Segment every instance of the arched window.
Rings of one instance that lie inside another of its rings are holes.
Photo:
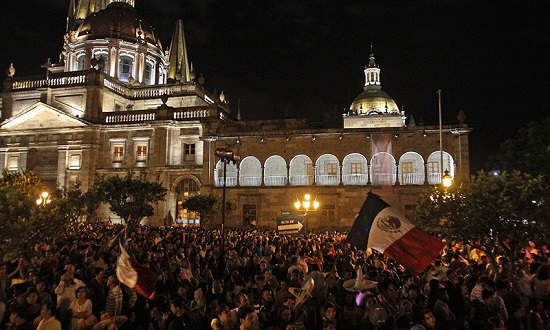
[[[379,152],[372,157],[371,162],[371,183],[375,186],[386,186],[395,184],[396,178],[396,163],[394,157],[390,154],[386,152]]]
[[[225,183],[226,187],[233,187],[237,185],[237,172],[238,174],[237,166],[231,162],[226,165],[227,174],[226,175],[226,179]],[[224,169],[224,164],[221,160],[217,163],[214,175],[215,175],[215,182],[217,187],[223,187],[223,183],[224,177],[223,179]]]
[[[284,186],[288,183],[287,172],[287,167],[286,162],[283,157],[277,155],[273,155],[268,158],[265,162],[264,169],[264,185],[269,186]]]
[[[296,186],[311,185],[313,184],[313,164],[311,160],[308,156],[304,155],[297,155],[292,159],[290,163],[289,174],[290,185]]]
[[[342,168],[342,183],[345,185],[366,185],[368,182],[368,170],[367,161],[365,157],[361,154],[357,153],[353,153],[346,156],[343,161]]]
[[[153,66],[152,64],[147,62],[145,65],[144,78],[144,82],[146,85],[150,85],[154,83]]]
[[[442,175],[441,170],[441,155],[440,151],[434,151],[428,158],[427,162],[427,166],[428,184],[440,184]],[[454,178],[454,161],[451,155],[444,151],[442,152],[443,158],[443,171],[448,170],[450,175]]]
[[[399,164],[399,180],[401,185],[420,185],[424,184],[425,179],[424,162],[422,156],[415,152],[406,152],[400,157]]]
[[[262,172],[261,165],[260,161],[256,158],[252,156],[248,156],[243,159],[240,163],[239,180],[239,186],[261,186],[261,178]]]
[[[133,77],[133,60],[130,56],[124,55],[120,57],[119,70],[119,80],[124,82],[128,82],[130,77]]]
[[[103,59],[104,63],[104,68],[103,72],[107,74],[109,73],[109,59],[108,52],[106,51],[98,51],[94,54],[94,58],[98,59],[96,60]]]
[[[340,176],[340,166],[339,161],[336,156],[330,154],[326,154],[319,157],[316,162],[315,180],[316,184],[321,185],[338,185],[340,182],[339,178]]]
[[[85,62],[86,58],[85,54],[79,54],[81,55],[77,55],[76,64],[76,68],[75,66],[76,71],[81,71],[86,69],[85,66]]]

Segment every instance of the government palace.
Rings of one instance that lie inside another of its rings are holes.
[[[183,21],[176,21],[168,47],[164,48],[152,25],[140,19],[134,7],[134,0],[72,0],[59,63],[47,63],[47,74],[21,78],[8,69],[0,100],[0,171],[34,171],[51,188],[69,188],[79,181],[85,191],[97,175],[126,175],[127,171],[146,172],[152,180],[158,174],[167,192],[166,200],[155,205],[155,214],[143,220],[145,224],[195,226],[201,225],[200,214],[181,208],[182,200],[196,194],[213,194],[221,197],[225,186],[226,198],[235,202],[237,209],[227,216],[224,225],[234,227],[254,225],[275,228],[280,219],[305,215],[293,205],[309,193],[319,204],[319,209],[306,215],[307,228],[327,230],[350,228],[369,191],[376,193],[412,221],[421,190],[440,184],[445,171],[458,184],[470,177],[468,136],[472,129],[464,123],[464,114],[457,114],[455,125],[426,126],[407,115],[381,87],[381,70],[372,51],[365,55],[365,67],[347,75],[365,75],[363,89],[331,125],[313,125],[305,119],[287,118],[248,121],[241,118],[240,109],[230,109],[225,94],[206,90],[203,76],[196,74],[188,56]],[[215,151],[221,148],[241,157],[239,162],[224,162]],[[116,217],[105,206],[98,211],[100,219],[116,221]]]

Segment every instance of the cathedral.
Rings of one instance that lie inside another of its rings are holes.
[[[35,171],[50,188],[67,188],[79,181],[85,191],[97,175],[124,175],[130,171],[158,174],[168,193],[165,201],[155,206],[155,214],[143,221],[147,224],[164,225],[201,226],[200,215],[182,208],[182,200],[196,194],[224,194],[238,206],[224,221],[227,226],[236,227],[253,225],[277,228],[282,219],[299,219],[312,229],[341,229],[350,228],[369,190],[379,195],[413,221],[419,193],[428,186],[441,184],[444,173],[450,175],[456,184],[469,179],[468,135],[471,131],[460,114],[455,125],[424,126],[405,114],[382,88],[381,70],[372,51],[365,62],[363,90],[340,116],[338,127],[325,128],[310,124],[306,119],[242,120],[239,112],[233,115],[224,95],[205,90],[203,76],[197,77],[189,59],[182,20],[175,22],[169,46],[164,48],[152,25],[140,19],[134,7],[134,0],[71,0],[59,63],[47,63],[47,75],[20,78],[10,69],[4,83],[0,101],[0,171]],[[314,211],[294,208],[295,202],[302,200],[305,194],[311,195],[320,206]],[[220,148],[240,157],[238,162],[225,162],[218,157]],[[116,219],[104,206],[97,214],[101,220]]]

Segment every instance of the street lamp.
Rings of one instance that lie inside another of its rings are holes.
[[[231,162],[234,164],[238,161],[240,161],[240,156],[233,153],[234,152],[225,148],[216,148],[215,155],[220,158],[223,163],[223,175],[222,198],[222,204],[221,227],[221,249],[224,250],[224,230],[225,224],[226,202],[226,173],[227,163]]]
[[[450,175],[448,170],[445,170],[445,171],[442,177],[442,181],[441,179],[444,188],[448,188],[450,187],[452,183],[452,179],[451,175]]]
[[[51,202],[50,195],[47,191],[43,191],[39,196],[40,197],[36,200],[36,204],[39,206],[45,206],[49,203]]]
[[[298,197],[294,204],[295,208],[299,211],[300,211],[304,212],[305,232],[307,232],[307,221],[306,217],[309,212],[311,212],[315,211],[319,208],[320,204],[315,198],[312,202],[311,199],[311,195],[309,194],[305,194],[303,200],[299,200]]]

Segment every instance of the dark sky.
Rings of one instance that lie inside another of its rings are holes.
[[[413,115],[416,121],[436,125],[438,121],[437,89],[442,89],[443,124],[454,124],[459,110],[465,110],[467,124],[474,128],[470,141],[472,170],[477,170],[504,139],[512,137],[526,123],[549,116],[550,63],[550,1],[479,1],[465,0],[402,1],[288,0],[134,0],[141,17],[153,25],[166,48],[176,19],[183,19],[189,56],[197,73],[204,73],[208,89],[223,90],[235,112],[240,97],[242,119],[282,118],[286,112],[293,117],[315,117],[326,111],[343,111],[361,91],[364,81],[363,67],[367,64],[371,41],[381,72],[382,87],[408,116]],[[3,71],[13,61],[17,76],[41,74],[40,66],[49,57],[56,61],[61,51],[69,0],[19,0],[3,6],[0,16],[0,67]]]

